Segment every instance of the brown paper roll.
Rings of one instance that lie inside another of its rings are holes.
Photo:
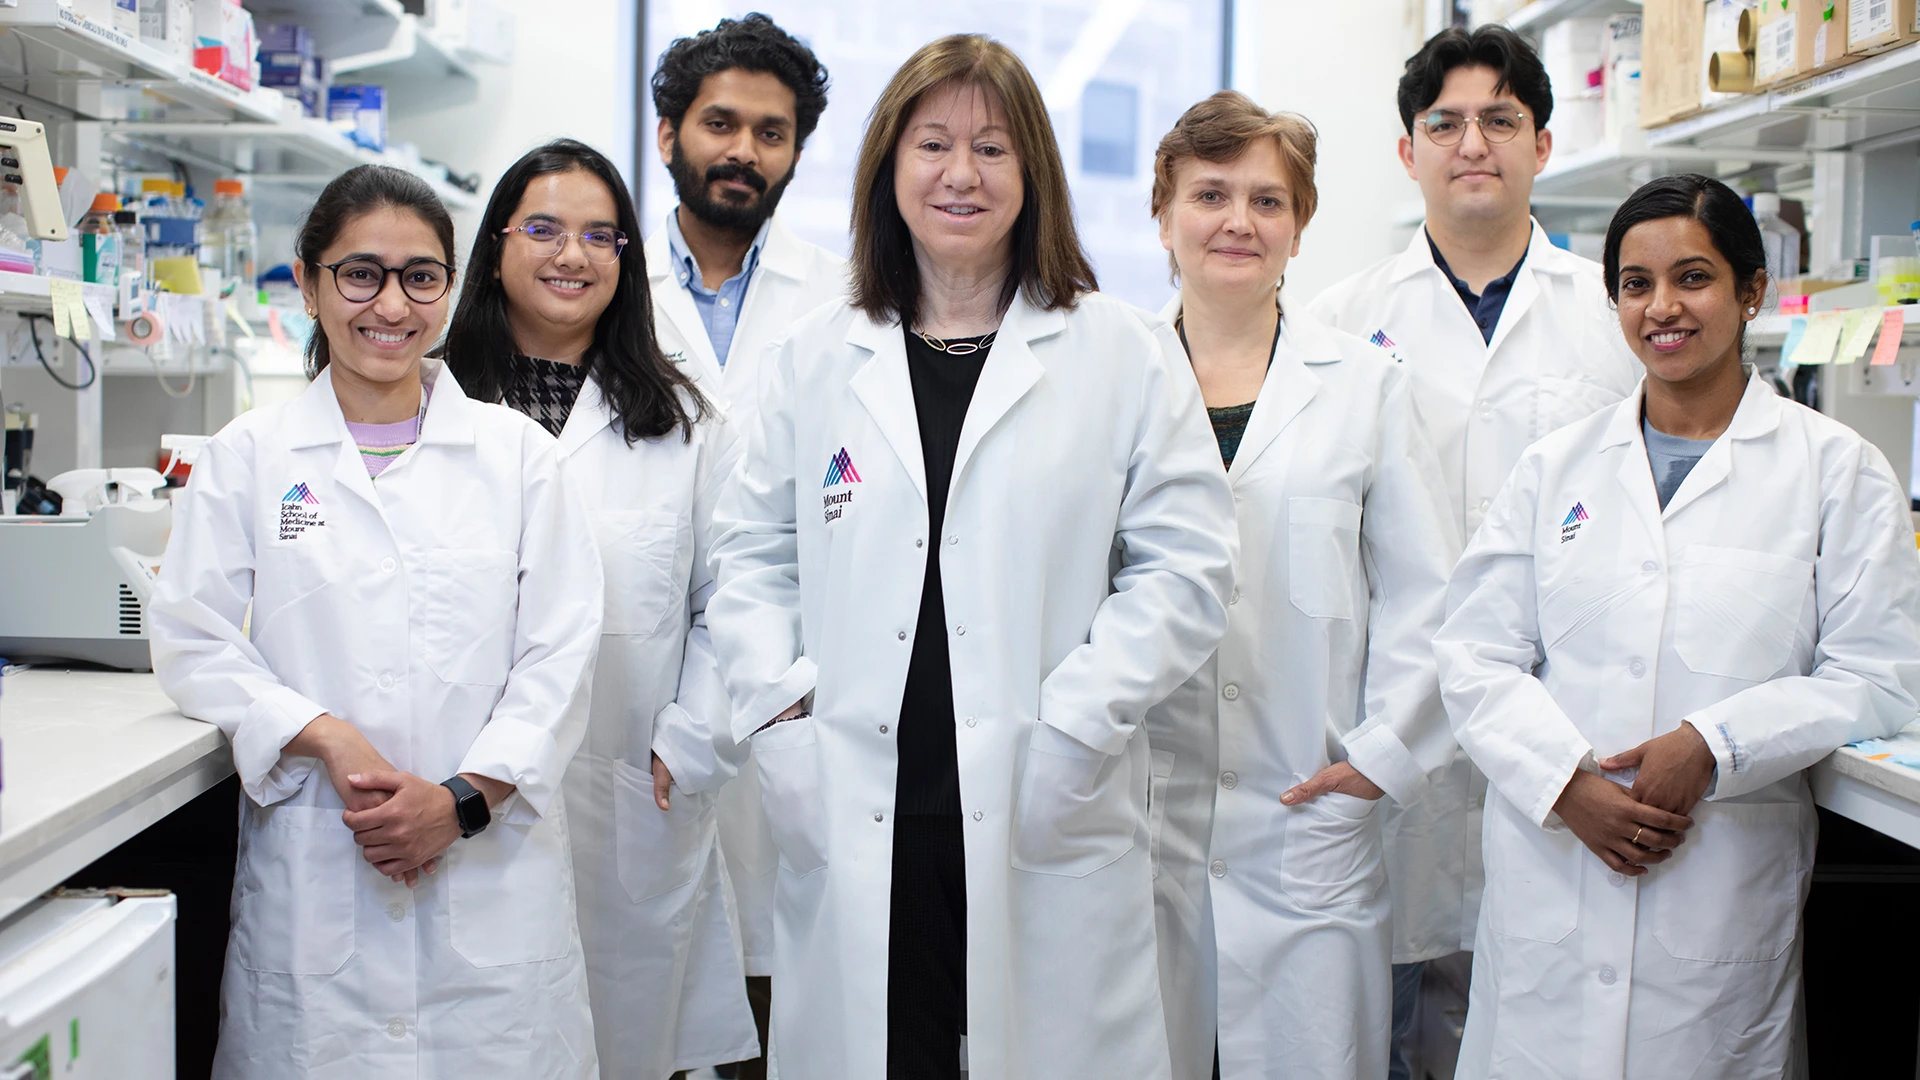
[[[1708,75],[1709,87],[1714,92],[1742,93],[1753,90],[1754,75],[1752,54],[1744,52],[1716,52],[1710,58]]]

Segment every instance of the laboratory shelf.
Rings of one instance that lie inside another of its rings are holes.
[[[1599,17],[1619,13],[1635,13],[1641,11],[1643,5],[1637,0],[1537,0],[1512,14],[1505,21],[1507,26],[1517,31],[1537,35],[1549,25],[1569,19],[1585,17]]]
[[[1757,317],[1748,324],[1747,343],[1760,348],[1777,348],[1783,346],[1794,319],[1806,319],[1807,315],[1768,314]],[[1898,308],[1903,314],[1902,345],[1920,344],[1920,306],[1899,304]],[[1847,309],[1836,309],[1829,311],[1813,311],[1811,315],[1844,314]],[[1889,308],[1872,308],[1873,319],[1879,320]]]
[[[247,91],[218,80],[122,31],[85,19],[54,0],[20,0],[17,6],[0,8],[0,28],[33,47],[23,52],[26,69],[23,96],[66,110],[83,119],[103,119],[133,116],[161,119],[271,122],[279,120],[286,99],[274,91],[262,88]]]
[[[253,14],[256,27],[277,23],[294,23],[305,27],[312,36],[317,54],[330,59],[357,55],[385,48],[392,42],[402,23],[411,18],[398,0],[247,0],[246,7]]]
[[[256,184],[314,193],[344,170],[367,163],[393,165],[419,174],[452,210],[467,210],[479,207],[478,196],[453,187],[413,160],[391,152],[383,154],[356,145],[321,119],[293,116],[274,125],[188,124],[134,121],[107,122],[102,125],[102,137],[165,156],[176,156],[217,170],[252,177]]]
[[[15,311],[51,310],[51,277],[0,271],[0,310]],[[110,285],[82,283],[83,293],[106,298],[112,305],[115,291]]]
[[[1687,148],[1725,150],[1865,151],[1920,139],[1920,50],[1908,45],[1770,92],[1754,94],[1647,132],[1649,149]]]
[[[1810,160],[1808,153],[1795,150],[1760,149],[1714,150],[1683,145],[1653,149],[1625,149],[1612,144],[1599,144],[1572,154],[1555,157],[1534,182],[1534,203],[1538,205],[1612,209],[1636,187],[1654,177],[1681,170],[1710,171],[1723,178],[1753,170],[1754,166],[1800,163]]]
[[[362,53],[341,56],[331,62],[335,84],[368,83],[386,86],[389,112],[405,113],[413,104],[430,105],[433,110],[466,103],[478,99],[478,80],[472,66],[462,52],[441,40],[412,14],[402,17],[386,46]]]

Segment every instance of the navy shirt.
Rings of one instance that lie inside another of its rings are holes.
[[[1490,344],[1514,282],[1525,260],[1525,253],[1507,274],[1490,282],[1481,294],[1476,295],[1466,283],[1454,275],[1441,252],[1428,234],[1429,244],[1435,264],[1448,279],[1480,330],[1485,343]]]

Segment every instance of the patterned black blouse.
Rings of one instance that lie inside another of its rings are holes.
[[[583,384],[586,369],[581,365],[565,364],[516,354],[512,360],[512,368],[504,389],[503,403],[534,420],[556,437],[562,432]]]

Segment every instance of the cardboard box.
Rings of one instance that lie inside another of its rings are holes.
[[[236,0],[195,0],[194,34],[197,39],[193,59],[195,67],[244,90],[253,89],[253,66],[256,49],[252,17]]]
[[[1857,56],[1872,55],[1920,39],[1920,23],[1916,22],[1916,0],[1858,0],[1849,6],[1847,22],[1848,53]]]
[[[1709,58],[1718,52],[1739,52],[1739,15],[1753,3],[1729,0],[1646,0],[1643,11],[1641,127],[1652,127],[1678,120],[1741,95],[1712,92],[1708,86]]]
[[[1755,10],[1758,23],[1755,84],[1758,89],[1785,85],[1858,60],[1847,53],[1847,28],[1850,0],[1775,0]]]

